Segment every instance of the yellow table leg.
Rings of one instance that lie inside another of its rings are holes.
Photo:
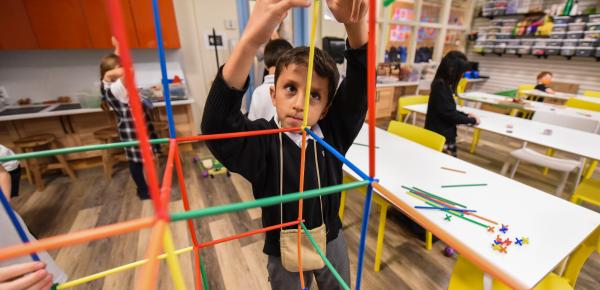
[[[375,273],[380,271],[380,267],[382,251],[384,237],[385,229],[385,225],[387,217],[388,204],[381,204],[380,207],[380,212],[378,232],[376,251],[375,261],[374,265],[374,269]]]
[[[590,164],[585,174],[584,175],[584,180],[590,179],[592,176],[598,164],[598,160],[593,160]]]
[[[473,137],[471,146],[470,151],[471,154],[473,154],[478,143],[480,136],[480,130],[479,128],[475,128],[473,132]]]
[[[346,195],[346,191],[342,191],[341,194],[340,204],[339,213],[340,220],[343,220],[344,213],[345,207]]]
[[[432,248],[432,233],[430,231],[426,231],[426,235],[425,244],[426,250],[431,250]]]
[[[547,148],[546,153],[547,156],[553,156],[555,152],[556,151],[552,148]],[[543,170],[543,175],[547,175],[549,171],[549,168],[545,167]]]

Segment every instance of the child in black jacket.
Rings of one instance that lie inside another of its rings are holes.
[[[305,47],[292,49],[281,56],[276,65],[275,82],[270,92],[277,114],[269,121],[262,119],[251,121],[240,112],[242,98],[248,85],[247,74],[258,47],[269,39],[272,31],[292,6],[306,6],[310,3],[303,0],[258,0],[243,34],[229,60],[219,71],[210,90],[204,111],[202,129],[204,134],[300,127],[302,122],[309,50]],[[348,150],[363,124],[367,110],[366,91],[366,59],[367,25],[363,18],[367,11],[366,0],[360,0],[358,18],[351,20],[352,1],[331,1],[329,6],[336,19],[344,24],[348,33],[347,49],[345,55],[348,63],[346,77],[336,91],[339,75],[332,57],[316,48],[309,106],[308,127],[343,154]],[[272,135],[209,141],[208,146],[212,153],[230,170],[240,174],[251,182],[255,199],[299,191],[301,134],[295,133],[282,133]],[[326,232],[326,255],[346,282],[350,285],[348,254],[338,214],[340,202],[339,193],[303,201],[303,218],[307,227],[312,230],[325,224]],[[342,162],[310,138],[306,146],[305,190],[335,185],[342,183]],[[282,265],[279,239],[280,230],[267,232],[263,252],[268,255],[268,266],[269,280],[273,289],[300,289],[299,275],[285,269]],[[262,222],[265,227],[296,220],[298,216],[298,202],[262,208]],[[342,289],[326,266],[313,271],[303,271],[307,289],[314,274],[320,289]]]
[[[466,57],[462,52],[456,51],[450,51],[442,60],[432,83],[425,124],[425,128],[443,135],[446,139],[446,143],[443,149],[446,153],[456,157],[457,153],[456,142],[457,130],[456,126],[460,124],[467,124],[472,125],[479,124],[479,118],[473,114],[466,114],[457,110],[454,98],[457,86],[464,73],[467,69],[468,61]]]

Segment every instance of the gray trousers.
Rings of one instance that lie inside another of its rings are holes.
[[[288,272],[283,266],[281,261],[281,257],[277,257],[269,255],[267,267],[268,271],[270,285],[273,290],[297,290],[301,289],[301,285],[298,272]],[[347,245],[341,228],[337,238],[327,243],[326,248],[326,256],[330,262],[338,272],[345,282],[350,286],[350,269]],[[343,289],[326,266],[321,269],[310,271],[304,271],[305,288],[310,289],[312,282],[312,277],[314,276],[319,289],[325,290],[336,289]]]

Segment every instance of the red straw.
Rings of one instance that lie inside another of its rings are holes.
[[[376,52],[375,41],[376,43],[375,33],[369,33],[367,56],[367,74],[368,114],[369,136],[369,174],[372,179],[375,175],[375,149],[376,145],[375,140],[375,98],[376,90],[375,86],[376,82]],[[370,1],[369,10],[369,19],[376,19],[376,8],[375,1]],[[375,21],[369,21],[369,27],[368,31],[372,32],[376,31],[375,26]]]
[[[195,141],[203,141],[208,140],[223,139],[244,137],[264,135],[281,133],[286,132],[296,132],[301,130],[301,128],[297,127],[295,128],[287,128],[275,129],[261,130],[241,132],[225,133],[214,134],[194,136],[182,137],[176,138],[177,142],[179,143]]]
[[[159,196],[159,185],[153,160],[153,156],[148,136],[146,124],[139,95],[136,88],[132,59],[130,53],[127,38],[127,34],[119,0],[107,0],[107,6],[111,20],[113,34],[116,38],[119,44],[120,51],[121,64],[124,68],[125,74],[124,76],[125,84],[129,98],[129,102],[137,136],[140,143],[140,147],[145,171],[153,204],[154,205],[155,213],[159,213],[161,206]]]
[[[297,221],[293,221],[281,224],[271,226],[242,233],[219,239],[207,242],[201,243],[198,248],[203,248],[211,246],[225,242],[242,238],[257,234],[262,233],[269,231],[299,224],[301,222],[296,220]]]
[[[165,169],[163,176],[162,184],[160,192],[161,192],[160,200],[161,208],[158,214],[158,218],[169,221],[168,212],[168,206],[170,198],[172,187],[172,180],[173,166],[175,154],[177,148],[176,139],[170,139],[169,146],[169,150],[166,164]]]

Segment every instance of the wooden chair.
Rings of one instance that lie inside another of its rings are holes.
[[[46,163],[44,164],[40,163],[38,158],[33,158],[25,159],[24,161],[27,172],[28,180],[32,181],[38,191],[42,191],[45,187],[42,175],[45,171],[56,169],[60,169],[72,179],[70,180],[76,180],[76,175],[67,162],[64,156],[59,154],[53,157],[59,162],[53,163]],[[34,152],[40,149],[56,149],[60,147],[58,142],[53,134],[38,134],[40,135],[35,135],[24,137],[13,142],[18,151],[22,153]]]
[[[102,159],[104,175],[108,180],[112,179],[114,165],[120,162],[127,161],[126,157],[122,149],[106,149],[102,151]],[[99,130],[98,130],[93,133],[94,137],[104,144],[116,142],[120,141],[118,131],[114,128],[104,128]]]

